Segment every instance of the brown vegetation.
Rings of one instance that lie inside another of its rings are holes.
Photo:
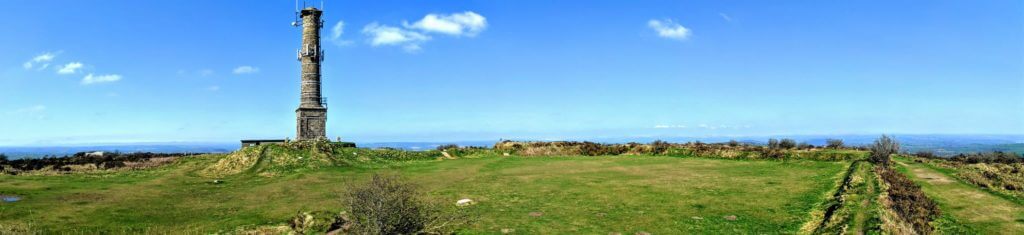
[[[903,174],[889,168],[883,167],[877,167],[876,171],[887,187],[886,191],[890,209],[898,216],[900,221],[910,224],[914,231],[920,234],[927,234],[931,233],[933,229],[930,223],[934,219],[938,218],[941,213],[937,203],[925,195],[921,188]]]

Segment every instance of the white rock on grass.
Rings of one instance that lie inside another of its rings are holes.
[[[466,206],[474,204],[474,201],[470,199],[461,199],[456,202],[457,207],[458,206]]]

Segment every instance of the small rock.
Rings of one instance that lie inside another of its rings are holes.
[[[730,221],[734,221],[737,220],[737,216],[733,215],[728,215],[730,216],[724,216],[723,218]]]
[[[509,228],[503,228],[502,230],[501,228],[501,233],[504,234],[508,234],[513,232],[516,230]]]
[[[466,198],[468,199],[461,199],[456,202],[456,205],[459,206],[466,206],[471,205],[475,203],[473,200]]]
[[[224,182],[220,180],[216,180],[216,179],[211,182],[215,184],[220,184]]]
[[[504,155],[502,156],[510,156],[510,153],[506,152],[502,154]]]
[[[531,212],[530,211],[529,216],[534,217],[539,217],[543,215],[543,213],[541,212]]]
[[[690,218],[693,218],[691,219],[698,220],[703,220],[703,218],[698,216],[694,216]]]
[[[651,235],[651,233],[643,231],[638,232],[634,234],[636,235]]]

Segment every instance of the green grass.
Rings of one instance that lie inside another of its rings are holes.
[[[377,163],[360,166],[326,167],[266,177],[251,172],[224,177],[224,183],[214,184],[198,172],[219,161],[224,155],[211,155],[184,160],[155,169],[129,172],[43,176],[0,176],[0,193],[25,196],[21,202],[0,204],[0,227],[20,227],[47,232],[104,232],[127,233],[149,232],[202,233],[233,230],[241,226],[283,224],[299,211],[325,210],[342,211],[340,195],[349,184],[365,180],[373,173],[394,173],[420,185],[434,199],[452,204],[460,198],[470,198],[479,202],[469,208],[478,220],[462,231],[469,234],[496,233],[507,228],[521,234],[568,234],[572,233],[605,234],[611,232],[630,234],[642,231],[660,234],[699,233],[794,233],[811,218],[811,212],[830,196],[849,162],[795,161],[754,161],[652,156],[576,157],[488,157],[451,160],[418,160],[399,163]],[[540,217],[530,216],[530,212],[542,212]],[[726,220],[724,216],[737,216],[735,221]]]
[[[834,212],[829,220],[822,224],[815,230],[815,234],[837,234],[845,232],[847,234],[881,234],[881,220],[879,213],[881,209],[877,200],[880,192],[878,178],[873,170],[874,165],[866,161],[856,161],[850,165],[848,182],[838,198],[829,201],[829,205],[837,204]]]
[[[947,172],[940,171],[921,163],[917,163],[905,158],[894,158],[898,170],[905,174],[921,186],[925,193],[939,203],[943,216],[936,221],[936,229],[943,233],[958,234],[967,231],[974,233],[978,232],[986,234],[1024,234],[1024,207],[1005,198],[993,194],[976,186],[959,181]]]

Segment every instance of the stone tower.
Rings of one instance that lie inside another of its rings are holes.
[[[309,7],[301,10],[300,15],[302,22],[302,45],[298,52],[298,59],[301,63],[301,103],[296,111],[297,119],[297,129],[296,140],[305,140],[326,139],[326,116],[327,110],[326,101],[321,95],[321,63],[323,59],[323,52],[320,41],[320,31],[322,27],[321,15],[322,11],[314,7]]]

